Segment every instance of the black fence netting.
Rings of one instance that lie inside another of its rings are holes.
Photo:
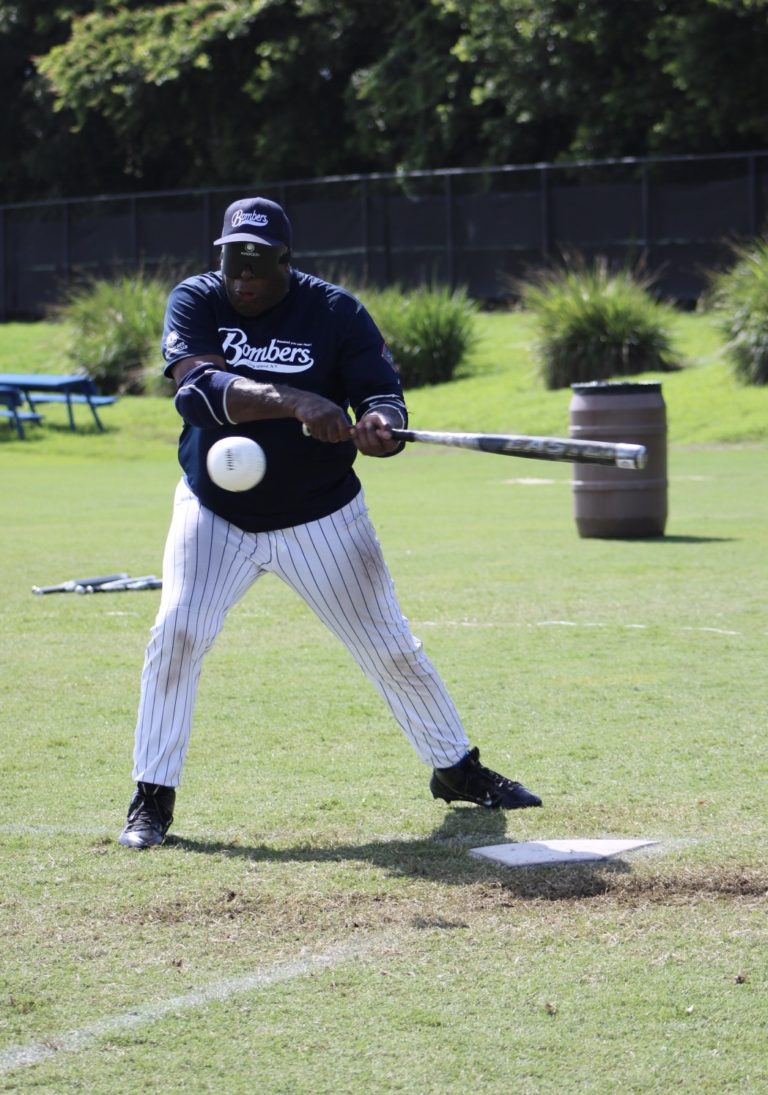
[[[689,304],[705,289],[709,273],[728,264],[733,243],[757,236],[766,226],[768,203],[768,151],[742,154],[524,165],[300,180],[277,183],[254,182],[233,188],[142,193],[0,206],[0,319],[40,318],[63,299],[69,287],[84,277],[111,277],[141,270],[174,280],[217,264],[212,240],[218,236],[225,207],[236,198],[259,193],[283,204],[294,226],[294,262],[299,268],[354,286],[395,284],[406,289],[423,283],[464,289],[479,302],[498,303],[511,299],[514,279],[565,253],[589,260],[600,255],[618,265],[640,263],[655,277],[658,295]]]

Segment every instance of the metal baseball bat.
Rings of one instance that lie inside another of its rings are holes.
[[[409,442],[421,442],[469,449],[496,454],[551,461],[611,465],[625,469],[642,470],[646,465],[648,455],[644,446],[630,443],[616,443],[553,437],[495,434],[468,433],[391,429],[393,438]]]
[[[107,583],[124,579],[128,577],[127,571],[117,574],[73,579],[57,585],[47,586],[32,586],[32,592],[37,595],[43,595],[62,592],[62,593],[75,592],[78,586],[82,586],[89,585],[95,587]]]
[[[75,589],[78,594],[89,594],[130,591],[161,588],[162,580],[153,575],[145,575],[137,577],[130,577],[126,576],[117,580],[95,585],[80,585]]]

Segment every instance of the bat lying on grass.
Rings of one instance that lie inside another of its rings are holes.
[[[409,442],[420,442],[464,448],[490,453],[543,460],[606,465],[612,465],[619,468],[640,470],[646,466],[647,456],[645,447],[637,444],[605,442],[564,438],[498,434],[462,433],[392,429],[393,438]]]
[[[162,580],[154,575],[148,575],[137,577],[130,577],[126,571],[117,574],[73,579],[57,585],[47,586],[32,586],[32,593],[39,595],[55,593],[72,593],[85,594],[156,589],[161,588]]]
[[[128,578],[128,572],[94,577],[76,578],[57,585],[43,586],[32,586],[32,592],[37,595],[43,595],[55,593],[66,593],[75,592],[79,586],[90,586],[94,587]]]
[[[121,579],[95,585],[86,584],[77,586],[75,591],[79,594],[87,594],[143,590],[148,589],[157,589],[162,587],[162,580],[154,575],[146,575],[139,577],[125,577]]]

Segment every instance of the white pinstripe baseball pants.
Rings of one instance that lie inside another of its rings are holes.
[[[460,718],[443,682],[403,616],[361,492],[348,505],[320,520],[280,530],[254,534],[244,532],[202,506],[183,480],[177,488],[163,563],[163,593],[144,660],[134,753],[134,780],[167,786],[178,786],[189,740],[202,660],[221,629],[227,613],[263,573],[273,572],[297,592],[346,647],[383,697],[419,757],[432,767],[447,767],[461,760],[470,748]]]

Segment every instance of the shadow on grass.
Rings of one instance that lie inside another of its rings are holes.
[[[653,544],[693,544],[737,542],[738,538],[732,537],[701,536],[689,535],[665,535],[656,537],[647,537],[637,538],[639,542]]]
[[[568,900],[601,895],[611,888],[610,876],[628,873],[631,868],[620,859],[534,867],[506,868],[469,857],[468,850],[473,847],[510,842],[506,834],[506,817],[501,811],[489,811],[479,807],[460,807],[447,810],[440,826],[427,838],[378,841],[358,845],[344,844],[325,846],[300,845],[288,848],[189,839],[182,836],[169,836],[167,844],[189,853],[241,858],[254,862],[289,863],[304,862],[321,863],[364,862],[396,876],[428,879],[450,885],[474,885],[490,882],[518,898]]]
[[[73,432],[67,422],[46,422],[44,429],[35,429],[27,424],[24,425],[25,434],[24,438],[19,438],[15,427],[11,424],[9,428],[0,423],[0,446],[13,441],[21,446],[34,446],[42,444],[54,437],[59,438],[64,436],[72,438],[75,445],[77,438],[92,437],[100,437],[119,433],[119,428],[104,422],[104,429],[99,429],[93,421],[76,424],[76,428]]]

